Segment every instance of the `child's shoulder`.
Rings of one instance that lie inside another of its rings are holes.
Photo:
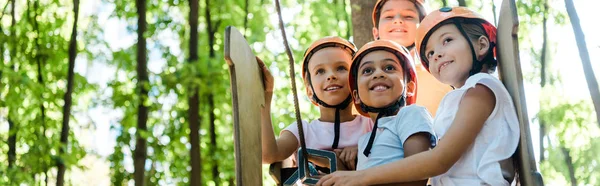
[[[293,122],[283,129],[284,130],[294,131],[298,131],[298,126],[297,121],[295,121]],[[309,122],[307,122],[306,120],[302,120],[303,129],[306,130],[309,126]],[[310,123],[312,124],[315,121],[311,121]]]
[[[309,122],[305,120],[301,120],[302,124],[304,125],[308,125],[309,123]],[[295,125],[293,126],[297,125],[297,121],[293,121],[290,125]],[[317,120],[313,120],[310,122],[311,124],[314,123],[315,121],[319,121]]]
[[[502,82],[496,77],[490,74],[486,73],[479,73],[469,77],[465,83],[465,85],[460,89],[468,89],[473,87],[478,84],[482,84],[489,87],[490,86],[503,86]]]
[[[358,114],[353,121],[354,122],[372,122],[371,119],[371,118]]]
[[[397,122],[402,123],[428,123],[432,121],[433,119],[430,114],[425,107],[413,104],[408,106],[402,107],[396,116],[396,118]]]
[[[496,77],[490,74],[486,73],[478,73],[468,78],[464,86],[459,89],[466,90],[467,90],[474,87],[479,84],[484,86],[491,90],[494,95],[498,98],[504,99],[509,98],[510,98],[510,95],[502,82]]]
[[[416,113],[424,114],[428,114],[428,112],[426,108],[422,106],[414,104],[406,106],[405,106],[401,108],[397,115],[399,116],[409,114],[418,114]]]

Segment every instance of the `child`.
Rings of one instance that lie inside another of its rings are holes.
[[[360,170],[384,164],[407,157],[420,152],[429,150],[436,142],[431,125],[431,117],[424,107],[412,105],[416,99],[415,94],[417,79],[412,61],[407,49],[390,40],[379,40],[365,44],[354,57],[350,72],[350,87],[356,104],[360,105],[360,113],[370,117],[375,123],[372,132],[365,135],[359,140],[359,162],[356,170]],[[426,185],[426,178],[414,184],[418,185]]]
[[[432,177],[432,185],[509,185],[513,175],[503,175],[502,163],[510,159],[517,147],[519,139],[519,127],[515,109],[510,96],[500,81],[491,75],[497,65],[495,57],[496,35],[496,28],[475,12],[463,7],[450,8],[446,7],[429,14],[420,25],[417,32],[417,50],[424,66],[440,81],[457,88],[444,97],[434,121],[434,129],[440,140],[434,149],[392,163],[358,172],[337,172],[322,178],[318,185],[326,185],[350,183],[360,185],[405,182],[424,179]]]
[[[410,50],[414,54],[415,36],[417,26],[426,15],[426,11],[423,0],[378,0],[375,5],[372,13],[373,29],[373,36],[375,40],[381,39],[394,41]],[[439,104],[445,94],[452,90],[449,86],[443,84],[437,80],[418,62],[418,58],[415,56],[416,73],[419,80],[418,84],[417,99],[416,104],[426,107],[433,117],[435,116]]]
[[[320,113],[320,118],[309,123],[303,121],[303,127],[307,148],[325,150],[335,150],[338,155],[338,169],[347,170],[354,170],[357,150],[357,141],[360,136],[371,130],[372,123],[368,118],[361,116],[354,116],[352,112],[351,97],[348,85],[348,71],[352,57],[356,51],[352,43],[339,37],[325,37],[314,42],[305,53],[302,68],[303,79],[306,87],[306,93],[313,103],[319,107]],[[275,141],[270,116],[270,104],[272,95],[273,81],[272,77],[263,63],[259,62],[265,76],[265,107],[262,111],[262,141],[263,163],[268,164],[286,159],[298,149],[300,142],[297,123],[290,125],[281,132],[279,138]],[[314,161],[318,166],[325,167],[329,164],[322,161]]]

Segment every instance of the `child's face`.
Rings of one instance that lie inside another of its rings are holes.
[[[443,83],[457,87],[461,87],[469,76],[469,71],[471,70],[473,61],[470,47],[465,38],[454,24],[447,24],[440,27],[432,33],[426,44],[425,55],[429,63],[429,70],[434,77]]]
[[[407,0],[389,0],[382,6],[380,15],[378,28],[373,28],[373,34],[374,38],[377,38],[395,41],[396,42],[401,45],[407,47],[411,45],[415,42],[415,36],[417,24],[419,23],[419,14],[415,4]]]
[[[346,51],[338,47],[329,47],[318,50],[310,59],[308,63],[308,70],[315,93],[319,99],[330,105],[336,105],[341,103],[350,95],[350,91],[348,87],[348,77],[349,65],[352,60],[352,56]],[[307,94],[311,99],[313,94],[312,90],[307,84]]]
[[[400,97],[405,87],[404,76],[403,70],[399,62],[399,59],[393,54],[387,51],[381,50],[368,53],[360,62],[357,75],[357,83],[358,91],[355,90],[353,93],[357,103],[363,102],[362,103],[375,108],[383,108],[397,101]]]

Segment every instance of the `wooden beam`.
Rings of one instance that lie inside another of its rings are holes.
[[[236,185],[245,186],[249,186],[262,185],[262,179],[261,124],[260,112],[263,105],[264,107],[264,92],[262,82],[262,75],[255,57],[250,47],[242,34],[235,27],[229,26],[225,32],[225,44],[224,48],[225,54],[225,58],[229,67],[233,106],[234,130],[234,141],[236,165]]]
[[[519,25],[516,6],[514,0],[503,0],[500,11],[497,36],[498,44],[497,53],[498,51],[498,71],[501,79],[511,96],[518,116],[520,127],[520,143],[514,156],[517,160],[519,167],[518,171],[521,185],[543,185],[542,177],[537,170],[532,147],[528,116],[520,61],[519,56],[518,35],[518,27]]]

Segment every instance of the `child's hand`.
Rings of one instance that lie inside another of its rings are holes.
[[[263,83],[265,94],[265,99],[270,99],[267,101],[270,101],[271,96],[272,96],[274,84],[274,79],[273,77],[264,63],[260,58],[256,57],[260,70],[261,68],[262,74]]]
[[[348,170],[355,170],[356,168],[356,161],[358,150],[357,146],[352,146],[354,147],[347,147],[343,149],[334,149],[334,151],[338,157],[337,158],[343,162],[343,163]]]
[[[362,185],[366,185],[366,183],[361,183],[363,182],[362,177],[360,173],[356,171],[337,171],[333,173],[325,176],[321,178],[320,179],[316,186],[325,186],[340,185],[349,186]]]

